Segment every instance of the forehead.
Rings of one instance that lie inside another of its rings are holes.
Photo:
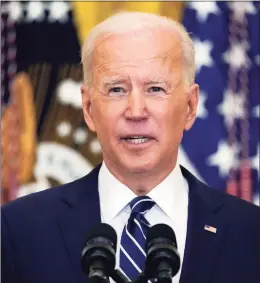
[[[110,35],[102,37],[97,41],[93,55],[93,72],[94,76],[100,75],[111,76],[116,76],[121,75],[128,76],[137,75],[149,77],[164,77],[173,73],[179,70],[182,59],[182,52],[180,39],[177,33],[169,32],[161,32],[158,28],[158,30],[149,31],[145,30],[130,34],[116,35]]]

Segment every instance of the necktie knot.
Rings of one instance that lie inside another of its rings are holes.
[[[153,207],[155,203],[150,197],[146,196],[139,196],[135,198],[130,202],[131,212],[131,214],[140,214],[138,213],[144,214]]]

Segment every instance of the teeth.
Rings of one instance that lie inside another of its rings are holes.
[[[138,144],[146,142],[150,139],[149,138],[145,138],[141,137],[142,138],[138,137],[130,137],[132,138],[127,138],[126,140],[131,143],[136,144]]]

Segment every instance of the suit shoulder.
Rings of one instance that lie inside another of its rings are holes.
[[[260,216],[260,207],[250,202],[231,195],[226,194],[226,197],[230,206],[230,211],[232,208],[233,216],[234,218],[238,219],[238,217],[240,217],[240,221],[243,222],[252,222],[256,223],[259,228]]]
[[[239,198],[240,197],[233,196],[223,191],[208,185],[203,182],[196,177],[189,171],[185,167],[181,166],[182,173],[188,182],[190,188],[194,187],[199,194],[206,203],[213,207],[219,207],[220,204],[224,204],[225,208],[231,212],[238,213],[247,213],[259,216],[260,211],[260,207],[254,204]]]
[[[260,207],[250,202],[240,198],[236,196],[231,195],[226,192],[223,192],[214,188],[210,188],[217,194],[221,194],[226,203],[233,209],[234,209],[237,211],[260,214]]]
[[[62,195],[64,193],[71,190],[74,190],[82,186],[82,182],[85,180],[86,176],[75,181],[58,186],[49,188],[39,192],[32,193],[28,195],[21,197],[7,203],[2,206],[2,212],[7,214],[10,212],[13,214],[30,212],[33,211],[37,211],[42,209],[46,210],[47,209],[51,210],[53,206],[57,206],[58,202]]]
[[[233,220],[238,221],[238,220],[242,223],[247,221],[249,223],[251,222],[260,221],[260,207],[248,201],[242,199],[238,197],[231,195],[226,192],[220,191],[215,188],[204,185],[208,191],[208,194],[211,194],[211,197],[215,199],[219,199],[222,204],[224,205],[223,209],[227,216],[231,217]]]

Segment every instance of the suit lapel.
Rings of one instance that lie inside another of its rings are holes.
[[[222,195],[213,193],[203,184],[198,181],[195,177],[182,167],[182,172],[189,184],[189,200],[187,234],[184,258],[181,275],[180,283],[205,283],[210,281],[214,270],[214,266],[219,258],[222,250],[225,237],[227,233],[227,228],[221,215],[222,205],[223,207]],[[62,199],[64,208],[58,220],[58,224],[72,264],[75,276],[75,282],[87,282],[87,277],[83,272],[81,268],[81,254],[86,238],[87,234],[92,227],[101,223],[98,189],[98,176],[100,165],[87,176],[75,182],[74,189],[71,185],[65,189]],[[204,229],[205,225],[213,226],[217,229],[216,233],[209,232]]]
[[[211,282],[211,278],[213,274],[214,268],[220,258],[221,253],[224,247],[224,240],[228,230],[225,224],[225,219],[220,215],[223,208],[223,194],[216,194],[210,189],[200,182],[183,167],[182,171],[189,183],[189,200],[188,217],[187,234],[183,265],[181,274],[180,283],[192,282],[193,283],[202,283]],[[205,230],[205,225],[216,228],[216,233]]]
[[[62,212],[58,220],[58,224],[64,241],[72,264],[75,276],[75,282],[87,282],[87,277],[83,272],[81,268],[81,253],[85,243],[87,234],[92,227],[101,223],[98,189],[98,174],[100,166],[93,170],[90,174],[76,182],[73,184],[76,184],[74,188],[70,186],[69,190],[65,191],[62,197],[62,201],[65,208]]]

